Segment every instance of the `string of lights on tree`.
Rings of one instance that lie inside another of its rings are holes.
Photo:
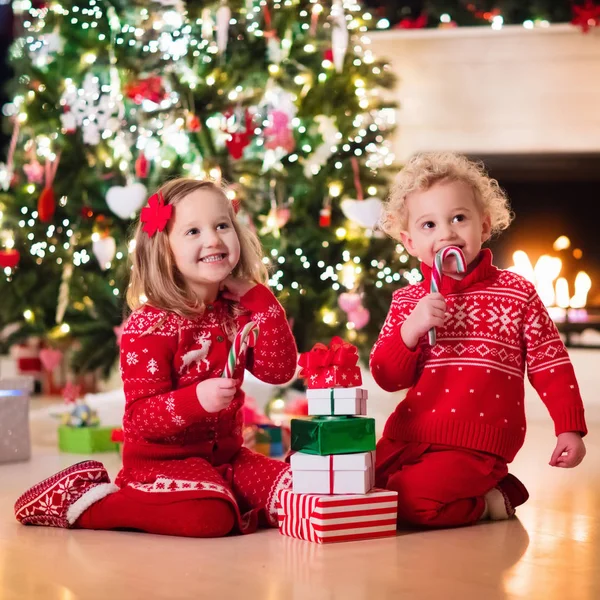
[[[74,366],[81,371],[102,368],[106,375],[116,359],[129,266],[131,224],[153,189],[172,176],[183,175],[226,182],[228,197],[239,206],[239,218],[261,236],[270,270],[269,283],[287,307],[301,351],[338,333],[355,342],[366,355],[383,321],[392,290],[421,276],[404,249],[381,234],[376,225],[395,160],[388,139],[395,126],[395,106],[385,100],[382,91],[395,83],[387,65],[369,50],[369,29],[374,17],[354,0],[308,1],[231,0],[197,7],[173,0],[141,5],[97,0],[50,2],[38,8],[23,0],[13,3],[23,30],[10,51],[17,74],[14,99],[2,109],[13,138],[8,158],[0,167],[4,282],[1,291],[6,300],[0,311],[1,324],[19,323],[15,336],[40,335],[50,346],[65,347],[75,342],[78,349]]]

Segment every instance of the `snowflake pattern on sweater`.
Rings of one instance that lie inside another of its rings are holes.
[[[201,406],[196,395],[196,385],[205,379],[221,377],[234,335],[228,335],[224,326],[229,317],[227,303],[218,301],[208,306],[204,316],[194,319],[187,319],[166,311],[146,306],[132,314],[124,329],[121,344],[121,370],[126,400],[124,427],[125,442],[166,441],[170,443],[183,443],[187,440],[213,439],[216,434],[238,436],[241,432],[241,422],[238,414],[243,402],[243,395],[240,390],[229,407],[217,414],[208,414]],[[287,382],[293,377],[296,366],[296,347],[284,311],[270,291],[265,286],[256,286],[240,301],[249,314],[237,318],[236,329],[240,328],[251,319],[261,323],[260,334],[255,348],[251,349],[239,360],[234,376],[242,384],[245,365],[258,378],[268,383],[279,384]]]
[[[393,391],[409,388],[405,398],[398,406],[387,422],[384,435],[393,439],[466,447],[496,454],[510,462],[523,443],[526,429],[524,406],[524,379],[525,373],[547,407],[555,425],[556,434],[566,431],[586,432],[583,406],[574,372],[566,349],[551,318],[532,284],[513,272],[500,270],[493,266],[491,251],[483,250],[478,264],[461,280],[444,277],[441,291],[447,303],[447,313],[443,326],[437,329],[437,344],[431,348],[425,335],[414,350],[408,349],[401,338],[400,328],[421,298],[428,294],[431,269],[422,264],[424,282],[395,291],[386,321],[371,353],[370,366],[375,380],[384,390]]]

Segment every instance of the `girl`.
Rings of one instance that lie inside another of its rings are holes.
[[[123,466],[113,485],[101,463],[91,460],[77,464],[30,488],[15,504],[16,517],[22,524],[91,529],[133,529],[151,533],[195,537],[221,537],[233,531],[251,533],[260,525],[277,526],[276,493],[292,483],[289,468],[284,462],[270,459],[242,447],[243,363],[258,379],[280,385],[295,376],[297,349],[282,306],[263,283],[267,278],[257,237],[238,224],[234,210],[224,191],[213,183],[183,178],[166,183],[149,201],[149,206],[143,209],[136,233],[132,275],[127,297],[132,312],[122,333],[120,363],[125,395]],[[261,328],[256,343],[237,364],[232,378],[221,377],[236,332],[251,320]]]
[[[399,521],[431,527],[467,525],[482,519],[507,520],[528,497],[527,489],[507,468],[525,440],[524,383],[525,368],[532,384],[548,408],[558,438],[549,463],[560,468],[577,466],[586,454],[582,436],[587,433],[583,406],[572,365],[554,324],[531,283],[514,273],[494,267],[490,250],[481,248],[491,235],[508,227],[511,218],[505,195],[480,166],[452,153],[425,153],[412,158],[398,175],[382,220],[384,231],[402,243],[410,254],[421,259],[424,282],[395,291],[386,321],[371,354],[370,367],[376,383],[389,392],[409,388],[406,396],[388,420],[377,448],[377,485],[399,491]],[[460,246],[467,264],[467,273],[458,273],[453,255],[444,262],[441,293],[429,293],[432,266],[436,252],[447,246]],[[430,327],[437,328],[437,343],[431,348],[426,337]]]

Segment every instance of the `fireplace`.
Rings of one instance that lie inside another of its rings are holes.
[[[509,229],[490,242],[496,264],[502,268],[510,268],[519,272],[536,284],[537,290],[569,346],[578,345],[578,334],[586,330],[600,331],[600,215],[600,154],[539,154],[517,155],[480,155],[469,156],[484,162],[491,176],[496,178],[509,197],[515,218]],[[600,347],[600,332],[597,342],[585,345]]]

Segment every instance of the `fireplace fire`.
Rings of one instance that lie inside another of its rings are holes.
[[[516,250],[513,255],[513,264],[508,269],[521,275],[534,284],[542,301],[555,321],[563,321],[567,319],[572,322],[587,320],[587,312],[585,308],[587,304],[587,297],[592,285],[591,277],[584,271],[580,271],[576,274],[573,284],[573,294],[571,294],[569,281],[561,275],[563,264],[561,258],[548,254],[540,255],[534,267],[527,253],[521,250]],[[571,241],[565,236],[561,236],[554,242],[553,249],[558,252],[568,249]],[[573,254],[577,257],[579,250],[575,249]]]

